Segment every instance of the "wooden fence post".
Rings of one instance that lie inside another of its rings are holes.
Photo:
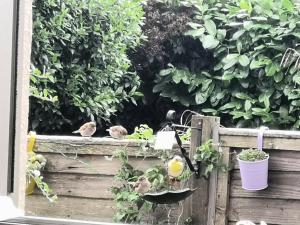
[[[213,172],[208,180],[204,179],[205,178],[196,179],[196,177],[192,177],[189,184],[190,188],[199,188],[192,196],[185,200],[184,205],[184,218],[191,217],[193,225],[214,225],[215,212],[216,198],[217,173]],[[191,126],[195,128],[192,129],[190,150],[190,156],[191,160],[194,157],[197,147],[207,140],[212,139],[214,144],[218,144],[219,140],[218,135],[220,120],[220,118],[216,117],[211,117],[195,115],[192,118]]]

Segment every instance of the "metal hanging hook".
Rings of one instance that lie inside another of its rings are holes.
[[[176,116],[176,112],[173,110],[169,110],[167,113],[166,118],[168,122],[167,129],[175,132],[175,138],[178,145],[180,149],[181,153],[185,160],[190,170],[191,171],[195,173],[196,177],[196,178],[200,178],[200,165],[201,165],[200,161],[197,161],[195,166],[193,164],[185,148],[182,146],[182,142],[177,131],[176,132],[176,127],[187,127],[193,129],[202,129],[198,127],[193,127],[178,125],[172,122],[174,121]]]

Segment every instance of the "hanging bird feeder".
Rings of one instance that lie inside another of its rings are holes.
[[[183,200],[191,195],[195,190],[196,192],[197,188],[196,189],[184,188],[186,189],[178,190],[166,190],[161,192],[153,193],[147,193],[142,196],[143,199],[150,202],[158,204],[173,204]]]
[[[160,204],[172,204],[177,203],[185,199],[195,192],[197,188],[193,189],[187,188],[179,190],[166,190],[161,192],[151,193],[146,193],[142,196],[141,197],[145,200],[153,203]],[[200,163],[198,160],[194,165],[188,155],[188,153],[184,147],[183,148],[182,142],[177,131],[176,132],[176,127],[196,129],[200,129],[202,128],[194,127],[190,127],[185,125],[181,125],[173,123],[174,119],[175,119],[176,113],[174,110],[169,110],[166,117],[167,121],[166,127],[163,129],[166,131],[171,131],[175,132],[175,138],[181,152],[181,154],[185,160],[190,170],[190,171],[194,173],[197,179],[200,178]]]

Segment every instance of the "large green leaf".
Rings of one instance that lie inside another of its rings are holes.
[[[200,28],[198,29],[190,30],[185,33],[185,35],[190,36],[194,37],[192,38],[197,38],[202,36],[204,34],[205,30],[204,28]]]
[[[239,58],[239,54],[229,54],[221,61],[225,64],[224,65],[223,69],[226,70],[230,68],[236,64],[238,62]]]
[[[294,4],[289,0],[281,0],[282,7],[287,10],[291,12],[294,11]]]
[[[248,66],[250,62],[249,58],[245,55],[241,55],[241,57],[240,55],[238,59],[240,64],[240,65],[246,67],[244,66]]]
[[[240,38],[245,32],[245,30],[239,30],[233,34],[232,39],[232,40],[236,40]]]
[[[196,105],[197,104],[203,104],[207,99],[207,94],[206,92],[198,91],[195,96]]]
[[[215,37],[217,33],[217,30],[216,25],[213,20],[209,19],[204,21],[204,25],[207,31],[211,36]]]
[[[213,37],[215,36],[209,35],[203,35],[200,39],[204,48],[207,49],[213,49],[217,47],[219,43],[219,41],[218,40]]]

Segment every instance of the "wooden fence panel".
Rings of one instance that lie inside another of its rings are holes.
[[[300,132],[292,131],[286,131],[270,130],[265,132],[264,137],[264,149],[270,154],[269,165],[269,173],[268,188],[260,191],[247,191],[242,189],[238,162],[234,160],[236,155],[240,152],[242,148],[257,148],[257,129],[245,129],[219,128],[221,149],[225,147],[230,148],[230,153],[233,157],[233,169],[230,173],[229,197],[227,203],[227,219],[215,225],[232,225],[241,220],[249,220],[258,224],[263,220],[269,225],[300,225],[300,163]],[[218,182],[218,187],[221,185]]]
[[[155,151],[151,152],[149,157],[145,158],[141,155],[140,142],[128,140],[113,140],[109,138],[90,138],[72,137],[50,136],[37,136],[35,148],[35,152],[43,154],[46,158],[47,162],[43,175],[45,180],[58,196],[58,201],[55,203],[49,203],[47,199],[41,195],[39,191],[35,190],[34,194],[26,197],[25,209],[26,215],[33,216],[39,216],[70,219],[78,219],[87,221],[113,222],[113,216],[115,212],[115,204],[110,188],[122,184],[114,179],[114,176],[121,167],[120,161],[111,157],[116,151],[125,148],[129,156],[129,163],[137,169],[144,171],[155,165],[162,165],[162,161],[155,156]],[[174,223],[180,213],[181,208],[178,204],[168,208],[162,206],[153,213],[153,218],[149,215],[145,217],[145,221],[152,220],[156,223],[165,224],[168,219],[168,212],[172,207],[171,223]],[[175,146],[173,153],[178,153],[178,146]],[[185,147],[190,146],[185,144]]]
[[[270,154],[269,167],[269,186],[266,190],[258,191],[246,191],[242,189],[238,165],[235,159],[236,154],[243,148],[257,148],[257,129],[249,129],[219,128],[219,118],[213,117],[193,116],[192,126],[200,129],[192,129],[192,135],[190,157],[192,159],[197,147],[206,140],[213,138],[215,144],[219,143],[220,149],[223,153],[223,162],[227,165],[233,164],[233,170],[229,173],[218,172],[212,174],[209,180],[192,178],[189,184],[191,188],[199,187],[194,194],[184,201],[184,218],[191,217],[194,225],[233,225],[237,221],[246,219],[258,223],[263,220],[269,225],[300,225],[300,132],[292,131],[278,131],[270,130],[265,132],[264,149]],[[64,217],[66,214],[69,218],[102,221],[111,221],[114,210],[114,204],[109,188],[115,182],[113,177],[120,166],[119,161],[107,159],[116,150],[126,146],[130,157],[130,162],[141,170],[145,170],[154,164],[162,163],[154,156],[143,159],[137,150],[140,143],[133,143],[127,140],[116,142],[109,139],[90,138],[83,140],[78,138],[54,137],[50,139],[41,135],[38,139],[36,150],[44,154],[48,160],[45,179],[61,197],[59,203],[50,206],[44,198],[37,194],[27,197],[26,212],[31,215]],[[157,215],[158,220],[165,218]],[[71,158],[77,156],[76,160]]]

